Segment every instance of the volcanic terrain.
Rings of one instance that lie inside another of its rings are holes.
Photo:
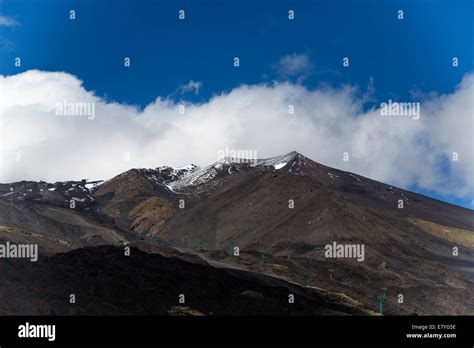
[[[0,314],[149,314],[172,315],[227,315],[292,314],[315,315],[336,314],[375,315],[379,307],[377,295],[385,293],[384,315],[474,315],[474,211],[466,209],[353,174],[324,166],[296,152],[283,155],[250,163],[234,158],[226,158],[203,168],[192,165],[180,168],[132,169],[104,182],[75,181],[51,183],[25,181],[0,185],[0,243],[39,244],[40,260],[36,263],[20,259],[0,259]],[[325,246],[332,243],[365,245],[364,260],[325,257]],[[76,294],[79,301],[73,305],[68,302],[70,292]],[[177,302],[180,294],[186,295],[185,304]],[[291,294],[295,296],[294,304],[288,301]]]

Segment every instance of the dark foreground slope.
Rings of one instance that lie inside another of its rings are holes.
[[[176,258],[169,258],[154,254],[148,254],[132,247],[130,256],[124,256],[124,248],[106,246],[81,249],[40,259],[37,263],[21,260],[8,260],[0,263],[0,315],[127,315],[143,315],[147,314],[164,315],[306,315],[342,314],[366,315],[371,313],[360,308],[360,304],[338,295],[319,292],[315,289],[305,288],[273,278],[244,271],[216,269],[207,265],[190,263]],[[289,304],[289,294],[295,294],[295,303]],[[71,293],[75,295],[76,304],[69,303]],[[179,302],[180,293],[185,295],[185,304]]]

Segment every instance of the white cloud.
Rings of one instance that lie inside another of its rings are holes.
[[[191,92],[197,95],[202,87],[202,83],[203,82],[190,80],[187,84],[183,85],[182,85],[178,88],[178,92],[187,93],[187,92]]]
[[[0,110],[3,117],[0,182],[43,179],[47,181],[66,180],[86,178],[93,179],[109,178],[132,167],[155,167],[161,165],[209,164],[217,159],[217,151],[225,149],[257,149],[259,157],[267,157],[295,150],[323,164],[350,171],[397,186],[417,185],[441,194],[463,197],[473,197],[474,187],[472,96],[474,92],[474,74],[467,75],[453,94],[432,97],[422,103],[420,121],[409,118],[383,117],[378,110],[363,111],[361,98],[354,87],[329,88],[309,90],[302,86],[289,83],[277,83],[270,85],[244,85],[217,96],[205,103],[186,105],[185,114],[179,114],[177,105],[173,100],[160,98],[141,111],[136,107],[107,102],[84,89],[80,80],[68,73],[29,71],[15,76],[0,76],[1,99]],[[81,116],[56,116],[55,105],[65,100],[75,102],[95,102],[95,118],[91,120]],[[453,151],[459,153],[459,162],[451,161]],[[350,161],[344,163],[342,154],[347,151],[350,155]],[[288,114],[288,104],[294,104],[295,114]],[[130,161],[125,160],[124,153],[130,153]],[[21,154],[20,161],[14,161],[17,153]]]
[[[312,67],[308,54],[293,54],[295,53],[282,57],[279,61],[274,67],[278,75],[285,78],[292,77],[299,77],[307,75],[311,71]]]
[[[20,24],[13,18],[8,16],[2,15],[0,13],[0,26],[14,26]]]

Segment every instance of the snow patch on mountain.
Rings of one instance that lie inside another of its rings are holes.
[[[289,153],[265,159],[257,160],[257,166],[271,166],[275,167],[278,166],[280,167],[275,169],[278,169],[283,168],[282,164],[286,164],[297,158],[300,155],[296,152],[294,151]]]
[[[274,168],[277,170],[282,168],[287,165],[286,161],[285,163],[281,163],[274,165]]]
[[[172,192],[183,192],[186,188],[195,187],[204,184],[212,180],[221,173],[231,175],[236,173],[245,168],[258,167],[272,167],[276,170],[280,169],[284,167],[293,160],[297,158],[299,154],[296,152],[291,152],[286,154],[270,158],[258,160],[250,163],[247,161],[236,158],[236,159],[227,157],[208,166],[191,171],[176,180],[170,180],[165,182],[165,184]]]
[[[203,168],[198,168],[198,167],[194,170],[181,177],[176,180],[170,180],[163,183],[173,192],[177,192],[182,191],[185,187],[196,186],[205,183],[215,178],[218,173],[224,171],[224,163],[216,163]]]

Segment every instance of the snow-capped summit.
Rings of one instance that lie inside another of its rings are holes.
[[[279,170],[285,167],[285,169],[291,170],[299,158],[306,158],[295,151],[293,151],[286,154],[264,159],[258,159],[251,161],[245,159],[226,157],[208,166],[190,171],[176,179],[169,180],[165,181],[165,185],[173,192],[184,192],[188,188],[202,185],[220,176],[231,175],[244,170],[250,170],[253,168],[258,168],[266,170]]]
[[[193,170],[186,173],[186,174],[179,177],[178,178],[165,181],[164,184],[173,192],[178,192],[183,191],[187,187],[193,186],[197,186],[205,183],[215,178],[219,173],[223,173],[227,169],[228,173],[232,174],[231,168],[234,164],[230,162],[222,160],[208,166],[201,168],[197,167]]]
[[[301,158],[305,157],[296,152],[297,151],[293,151],[286,154],[281,155],[269,158],[263,159],[258,160],[257,163],[258,166],[269,167],[273,167],[277,170],[281,169],[285,167],[289,168],[296,161],[301,157]]]

